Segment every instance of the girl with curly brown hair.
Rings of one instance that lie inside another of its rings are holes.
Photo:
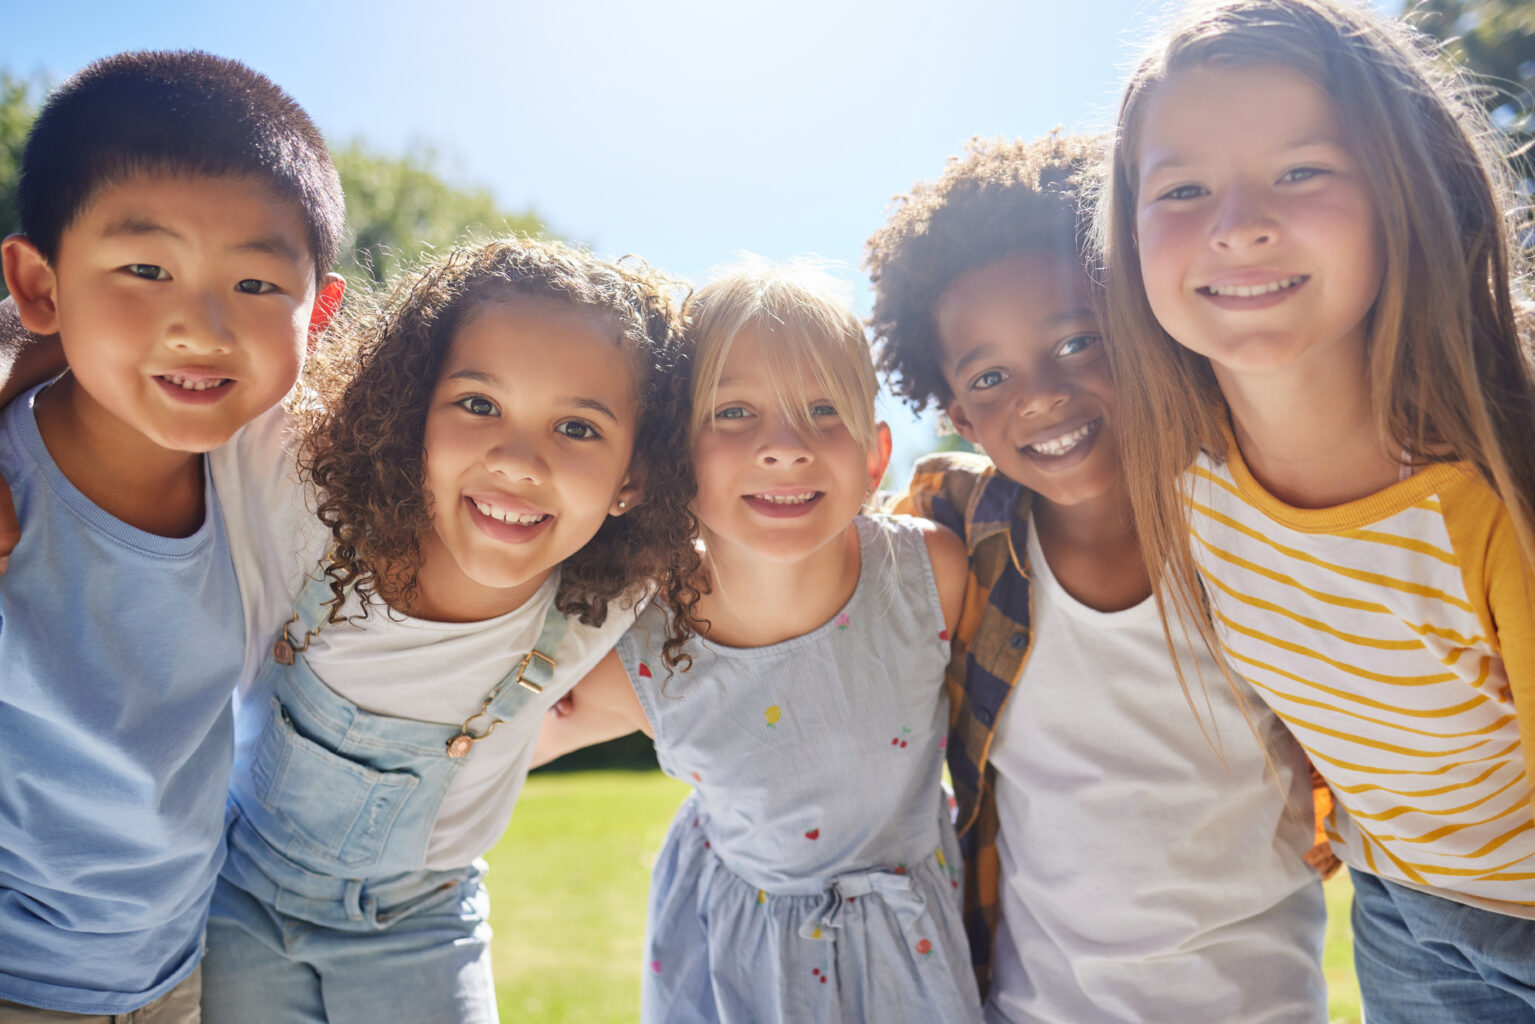
[[[677,284],[644,266],[616,265],[554,242],[502,241],[459,249],[429,264],[311,368],[314,394],[286,424],[301,427],[296,459],[284,449],[282,415],[258,423],[235,442],[241,480],[227,501],[256,653],[266,661],[239,695],[228,859],[214,899],[204,971],[204,1012],[208,1021],[495,1021],[496,1011],[490,968],[483,855],[502,833],[520,791],[542,714],[610,649],[634,618],[637,600],[652,587],[685,608],[694,570],[688,466],[673,454],[685,446],[687,402],[679,376]]]

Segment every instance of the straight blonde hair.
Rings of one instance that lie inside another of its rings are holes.
[[[692,349],[692,437],[696,437],[710,423],[723,368],[733,346],[745,336],[759,341],[768,364],[774,397],[787,418],[803,436],[814,436],[819,430],[809,408],[812,399],[828,399],[836,408],[841,420],[866,453],[875,449],[877,434],[874,403],[878,385],[863,325],[852,311],[844,288],[828,273],[807,259],[776,263],[753,257],[727,269],[691,296],[687,308]],[[808,370],[822,393],[811,396],[789,382],[801,379],[800,370]]]

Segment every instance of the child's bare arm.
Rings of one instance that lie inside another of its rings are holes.
[[[924,535],[944,616],[946,629],[951,636],[961,617],[968,583],[968,554],[964,544],[956,534],[945,526],[929,522]]]
[[[42,336],[31,333],[22,323],[14,301],[11,297],[6,297],[0,304],[0,406],[4,405],[29,388],[61,372],[66,365],[63,349],[57,335]]]
[[[579,748],[623,736],[638,730],[652,736],[651,726],[636,695],[617,652],[613,651],[594,667],[568,695],[568,709],[564,700],[546,715],[535,748],[532,766],[538,766]]]

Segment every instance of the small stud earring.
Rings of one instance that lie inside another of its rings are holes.
[[[627,506],[627,502],[624,500],[620,500],[617,504],[618,509],[621,511],[625,510]]]

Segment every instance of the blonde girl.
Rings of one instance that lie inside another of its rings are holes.
[[[680,616],[659,602],[646,611],[612,657],[577,688],[570,716],[547,721],[539,756],[638,727],[654,736],[662,769],[693,786],[652,872],[641,1020],[648,1022],[976,1021],[980,1009],[960,916],[958,851],[939,787],[948,714],[941,682],[966,578],[966,552],[952,532],[920,520],[860,514],[889,457],[874,418],[875,375],[862,327],[822,273],[761,264],[738,269],[700,290],[691,302],[694,499],[705,561],[692,639],[670,660],[663,640]],[[668,660],[692,666],[673,675]]]
[[[1535,391],[1510,296],[1516,263],[1505,227],[1500,165],[1452,76],[1402,25],[1332,0],[1231,0],[1190,8],[1135,71],[1125,91],[1104,218],[1110,318],[1135,516],[1159,598],[1188,615],[1290,727],[1330,785],[1340,808],[1330,821],[1330,839],[1355,876],[1355,959],[1370,1021],[1531,1020],[1535,1008],[1535,831],[1529,795],[1535,736],[1535,628],[1532,623]]]

